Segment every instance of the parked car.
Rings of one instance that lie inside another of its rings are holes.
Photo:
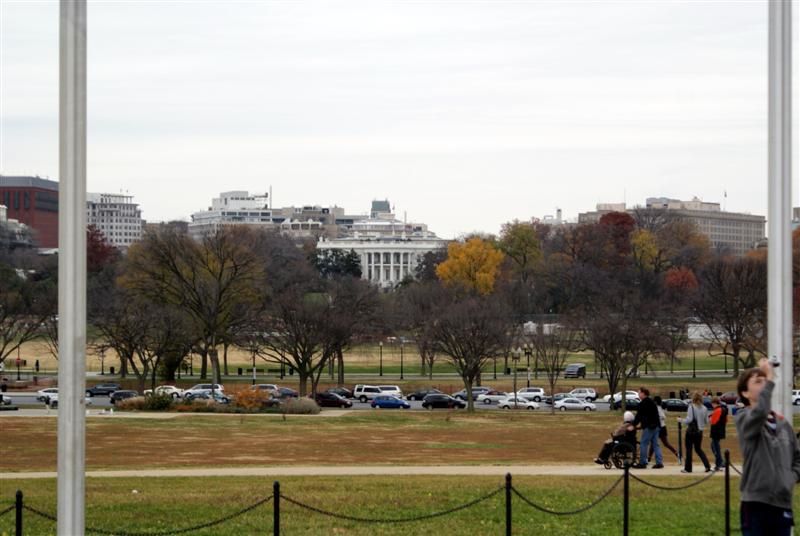
[[[353,398],[353,392],[345,387],[333,387],[326,390],[326,392],[334,393],[339,395],[345,398],[349,399]]]
[[[57,394],[51,394],[47,403],[48,406],[52,409],[56,409],[58,406],[58,399],[59,395]],[[92,399],[87,395],[85,395],[84,402],[86,406],[92,406]]]
[[[430,393],[423,398],[422,407],[426,409],[442,408],[453,409],[461,409],[466,408],[467,404],[463,401],[443,393]]]
[[[423,400],[430,394],[443,394],[440,390],[433,388],[424,388],[413,392],[407,395],[406,398],[409,400]]]
[[[403,398],[403,393],[399,386],[395,385],[379,385],[380,391],[381,389],[381,394],[387,395],[394,396],[398,398]]]
[[[155,394],[158,396],[170,396],[174,399],[182,398],[184,390],[170,385],[163,385],[155,388]],[[149,389],[143,392],[145,397],[153,395],[153,390]]]
[[[111,404],[115,404],[119,401],[134,397],[139,396],[139,392],[132,390],[120,390],[113,392],[110,396],[110,400]]]
[[[278,387],[277,398],[285,399],[290,398],[296,398],[299,396],[299,392],[293,389],[286,387]]]
[[[556,402],[570,397],[569,393],[557,393],[552,396],[547,396],[542,399],[543,402],[552,405]]]
[[[622,397],[622,392],[618,392],[613,395],[613,401],[611,395],[606,395],[600,399],[604,402],[608,402],[611,403],[620,401]],[[639,399],[639,395],[637,391],[627,390],[625,395],[627,400],[634,399]]]
[[[183,398],[189,401],[201,394],[206,393],[210,393],[212,390],[212,384],[198,384],[183,392]],[[219,384],[213,384],[213,392],[219,392],[224,393],[224,387]]]
[[[626,398],[626,410],[630,410],[634,411],[638,410],[640,405],[641,401],[638,397],[636,398]],[[615,410],[621,409],[622,405],[621,399],[611,404],[611,408]]]
[[[489,387],[477,386],[472,388],[472,394],[473,400],[477,399],[478,395],[485,393],[493,389]],[[461,390],[452,394],[453,397],[463,401],[467,399],[466,389]]]
[[[688,409],[688,405],[685,401],[678,399],[668,399],[662,400],[662,407],[665,411],[670,412],[670,411],[677,412],[686,412]]]
[[[792,393],[792,401],[793,405],[800,405],[800,390],[793,390]],[[734,399],[734,403],[736,402]]]
[[[261,392],[264,392],[274,397],[279,395],[279,387],[275,384],[256,384],[251,386],[251,390],[257,390]]]
[[[597,407],[593,403],[575,398],[566,398],[555,403],[555,409],[562,411],[572,410],[595,411]]]
[[[564,378],[586,378],[586,364],[568,364],[564,371]]]
[[[43,403],[47,404],[49,400],[52,395],[58,395],[58,388],[46,388],[41,390],[37,391],[37,395],[36,400]]]
[[[373,385],[367,385],[357,384],[354,389],[353,393],[353,397],[364,403],[375,398],[376,397],[381,395],[382,393],[381,389],[377,386]]]
[[[378,395],[371,401],[371,407],[377,409],[410,409],[410,404],[406,401],[391,395]]]
[[[11,405],[12,401],[11,397],[9,395],[2,393],[0,393],[0,405]]]
[[[353,405],[351,401],[335,393],[326,391],[324,392],[317,393],[314,397],[315,402],[321,407],[349,408]]]
[[[543,401],[546,397],[544,388],[538,387],[526,387],[517,391],[517,396],[538,402]]]
[[[597,394],[594,388],[576,388],[569,392],[569,395],[572,397],[582,399],[591,402],[595,401],[597,398]]]
[[[477,396],[476,399],[477,402],[489,405],[493,403],[503,399],[508,398],[509,394],[501,391],[491,390]]]
[[[217,390],[212,391],[208,391],[199,392],[190,398],[184,398],[191,401],[198,400],[213,400],[218,403],[225,404],[229,404],[232,398]]]
[[[98,384],[91,387],[85,389],[85,394],[90,397],[97,396],[108,396],[115,391],[120,390],[120,385],[115,383],[106,383],[102,384]]]
[[[511,396],[498,400],[497,406],[500,408],[505,410],[518,409],[534,410],[539,408],[539,404],[537,402],[518,396]]]

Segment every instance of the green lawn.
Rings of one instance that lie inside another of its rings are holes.
[[[228,478],[87,479],[87,526],[123,531],[154,531],[181,528],[220,518],[272,494],[272,481],[268,479]],[[504,479],[496,477],[356,477],[282,478],[281,484],[284,495],[321,508],[347,515],[364,517],[401,518],[427,514],[453,507],[479,497],[501,486]],[[657,536],[672,536],[676,534],[720,535],[724,528],[723,478],[716,478],[685,491],[658,491],[631,480],[630,533]],[[335,519],[311,513],[282,500],[281,526],[284,534],[404,535],[423,532],[450,534],[503,534],[505,525],[505,498],[503,492],[467,510],[420,522],[367,524]],[[514,534],[597,535],[620,534],[622,524],[622,484],[603,503],[583,514],[564,517],[544,514],[525,505],[516,497],[512,501]],[[603,477],[521,477],[514,480],[515,487],[532,500],[550,509],[569,510],[586,505],[608,488],[621,473],[615,472]],[[0,510],[12,500],[16,488],[24,490],[27,504],[50,513],[55,512],[55,481],[51,480],[0,481]],[[272,533],[272,504],[268,503],[224,524],[191,533],[201,535],[243,535]],[[55,534],[54,524],[25,513],[25,534]],[[14,518],[13,514],[0,518],[0,534],[12,534]],[[738,514],[736,481],[732,480],[732,523],[735,528]],[[663,485],[686,484],[688,479],[671,477],[650,477]]]

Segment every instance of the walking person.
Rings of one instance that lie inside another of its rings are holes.
[[[685,456],[683,473],[692,473],[692,449],[696,452],[703,464],[707,473],[712,470],[706,454],[702,449],[702,444],[703,432],[708,422],[708,412],[706,408],[703,404],[703,399],[699,392],[695,392],[692,397],[692,401],[687,411],[687,416],[683,419],[678,418],[678,421],[686,425],[685,440]]]
[[[640,387],[639,394],[641,402],[634,421],[634,425],[641,425],[642,433],[640,444],[639,463],[632,467],[642,469],[647,468],[647,458],[648,449],[652,443],[655,454],[656,462],[652,469],[660,469],[664,467],[662,453],[659,443],[659,439],[660,421],[657,407],[655,403],[649,396],[649,390],[645,387]]]
[[[659,433],[659,441],[671,452],[680,460],[677,450],[671,445],[668,439],[668,430],[666,426],[666,415],[662,405],[662,400],[660,396],[656,396],[652,399],[656,405],[659,417],[660,426]],[[648,452],[648,462],[651,461],[654,453],[654,448],[652,444]]]
[[[722,455],[720,441],[726,437],[726,429],[728,410],[727,406],[721,404],[718,396],[714,396],[711,401],[712,407],[712,411],[709,420],[710,427],[711,449],[715,459],[715,465],[714,470],[718,471],[724,467],[724,463]]]
[[[793,521],[793,491],[795,484],[800,478],[800,450],[790,422],[771,408],[771,399],[775,385],[773,381],[773,368],[767,359],[762,358],[757,368],[746,369],[740,376],[737,383],[737,392],[745,406],[736,413],[735,420],[740,447],[744,460],[740,484],[741,496],[740,515],[742,536],[788,536],[792,533]]]

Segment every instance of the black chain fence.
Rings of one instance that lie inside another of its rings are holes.
[[[563,516],[576,515],[587,511],[601,503],[604,500],[613,492],[624,479],[624,475],[618,478],[609,488],[596,499],[586,506],[577,509],[566,511],[556,511],[535,503],[531,500],[522,494],[519,490],[512,486],[512,492],[522,501],[529,506],[544,513],[559,516]]]
[[[716,473],[712,471],[707,474],[707,475],[688,484],[679,486],[668,486],[658,485],[643,479],[632,473],[630,477],[646,486],[656,489],[666,491],[675,491],[688,489],[703,483],[713,477]]]
[[[713,472],[682,486],[665,486],[651,482],[631,473],[630,466],[626,464],[622,475],[590,503],[578,508],[562,511],[549,508],[534,501],[512,485],[512,476],[507,473],[504,486],[500,486],[476,498],[449,508],[433,512],[409,516],[383,517],[370,517],[345,514],[325,509],[286,495],[280,491],[280,483],[276,481],[273,486],[273,494],[238,510],[216,519],[188,527],[170,530],[137,532],[86,526],[86,532],[106,536],[168,536],[188,533],[221,525],[256,509],[272,501],[273,507],[273,535],[280,536],[280,506],[282,501],[314,514],[357,523],[374,524],[393,524],[418,522],[445,516],[466,510],[495,497],[505,490],[505,533],[510,536],[512,529],[512,505],[514,496],[524,504],[545,514],[557,516],[567,516],[578,515],[596,507],[604,501],[623,483],[623,536],[628,536],[629,527],[630,479],[652,488],[664,491],[676,491],[689,489],[710,480],[716,474]],[[22,536],[22,516],[25,511],[52,522],[58,522],[55,516],[24,503],[22,491],[16,493],[16,502],[7,508],[0,510],[0,517],[16,511],[16,529],[15,536]],[[729,535],[732,531],[730,524],[730,469],[741,475],[741,471],[730,463],[729,452],[726,451],[725,486],[725,527],[724,534]]]
[[[220,525],[245,514],[267,503],[273,499],[271,495],[246,507],[220,518],[200,524],[184,528],[164,531],[152,532],[133,532],[118,530],[103,529],[89,526],[85,529],[87,533],[92,533],[110,536],[168,536],[192,532]],[[58,518],[50,514],[24,504],[22,508],[38,516],[56,523]],[[16,508],[12,505],[11,510]]]
[[[436,512],[407,517],[389,518],[369,518],[356,516],[352,516],[329,511],[301,502],[285,495],[281,494],[281,499],[286,501],[299,507],[318,514],[339,519],[364,523],[405,523],[426,520],[451,514],[472,507],[497,495],[505,489],[502,486],[484,495],[473,500],[448,509]]]

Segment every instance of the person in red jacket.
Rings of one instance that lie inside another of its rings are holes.
[[[711,401],[712,407],[712,412],[709,418],[710,429],[711,447],[712,452],[715,458],[715,466],[714,470],[718,471],[724,467],[724,461],[721,452],[720,441],[725,438],[725,430],[727,422],[728,409],[726,405],[721,404],[718,397],[714,396]]]

